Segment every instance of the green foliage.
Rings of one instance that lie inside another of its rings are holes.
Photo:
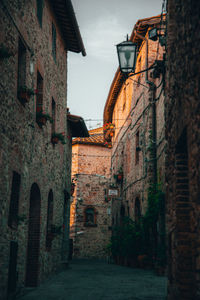
[[[43,111],[38,112],[36,113],[36,117],[37,119],[44,118],[49,121],[50,121],[51,124],[53,121],[52,117],[47,113]]]
[[[29,96],[30,94],[30,96],[35,94],[35,93],[34,89],[30,88],[28,88],[28,87],[24,85],[25,86],[20,86],[19,90],[21,91],[19,92],[26,92]]]
[[[124,217],[120,225],[113,228],[113,234],[111,240],[111,242],[108,246],[108,248],[114,258],[118,257],[122,257],[128,259],[132,259],[137,260],[138,255],[146,255],[146,259],[149,265],[155,265],[166,266],[166,256],[165,233],[165,227],[164,194],[161,189],[161,185],[151,185],[148,191],[148,205],[147,210],[144,216],[140,217],[139,221],[136,222],[127,217]],[[157,233],[157,227],[158,223],[160,229]]]
[[[62,144],[66,144],[65,139],[64,133],[53,133],[52,136],[53,139],[54,137],[59,139],[57,140],[60,140]]]

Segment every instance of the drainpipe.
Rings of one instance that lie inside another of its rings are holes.
[[[153,182],[156,188],[157,180],[157,137],[156,130],[157,132],[156,123],[156,112],[155,95],[156,87],[154,83],[155,82],[149,81],[148,76],[148,70],[145,73],[145,81],[150,87],[150,95],[149,100],[151,104],[152,112],[152,137],[153,147],[152,151],[153,169]],[[143,40],[145,40],[146,44],[146,69],[148,69],[148,40],[147,38],[137,33],[136,29],[135,31],[135,35],[136,35]]]

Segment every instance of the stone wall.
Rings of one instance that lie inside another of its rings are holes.
[[[110,181],[110,150],[104,146],[102,128],[90,131],[90,137],[85,139],[81,138],[73,140],[72,151],[72,179],[75,183],[75,190],[70,209],[70,236],[73,241],[73,256],[80,258],[98,258],[105,259],[107,255],[106,248],[111,236],[111,202],[107,200],[106,194]],[[94,210],[94,219],[92,223],[90,223],[86,216],[87,208]],[[95,140],[94,145],[90,142]]]
[[[167,196],[166,200],[167,208],[168,242],[169,253],[168,254],[168,262],[169,266],[168,275],[168,299],[200,299],[200,279],[199,274],[200,266],[199,262],[200,252],[199,228],[200,212],[199,202],[200,196],[200,167],[199,163],[200,137],[199,118],[200,114],[199,95],[199,79],[200,69],[199,56],[200,52],[199,43],[200,38],[199,3],[195,1],[184,1],[184,2],[168,0],[167,58],[166,89],[166,125],[167,149],[166,172]]]
[[[76,177],[76,192],[74,201],[72,202],[72,206],[76,205],[76,221],[73,227],[74,231],[72,236],[74,240],[74,257],[83,258],[98,258],[105,259],[107,256],[106,247],[109,243],[111,234],[111,203],[106,201],[105,195],[105,191],[108,187],[108,180],[104,176],[96,175],[90,175],[78,174]],[[85,215],[85,211],[88,207],[90,208],[94,208],[95,212],[95,220],[94,224],[87,224]]]
[[[65,200],[64,190],[69,189],[70,179],[70,141],[65,145],[60,143],[53,145],[51,141],[52,125],[48,120],[45,126],[39,126],[36,120],[36,95],[32,95],[27,103],[20,102],[17,91],[19,78],[18,69],[18,44],[20,39],[26,50],[25,59],[23,66],[25,74],[24,84],[31,89],[37,89],[37,72],[39,71],[43,79],[43,110],[52,115],[52,98],[54,99],[56,108],[55,131],[67,133],[66,122],[66,54],[63,41],[53,12],[47,1],[44,1],[42,27],[40,27],[36,13],[36,1],[1,1],[0,8],[0,24],[1,28],[0,43],[8,50],[10,57],[0,57],[1,75],[0,88],[1,92],[0,111],[0,124],[1,128],[0,141],[1,146],[0,155],[1,178],[0,185],[1,190],[0,211],[0,229],[1,233],[0,248],[0,273],[1,277],[0,288],[1,299],[5,299],[8,288],[10,294],[18,292],[26,285],[26,268],[28,241],[30,237],[29,229],[31,210],[30,205],[31,197],[39,202],[37,215],[41,214],[38,220],[39,231],[38,242],[39,247],[37,255],[38,259],[38,268],[31,271],[36,278],[37,284],[58,268],[64,256],[60,257],[63,244],[63,234],[56,235],[52,242],[51,250],[46,248],[47,219],[47,212],[49,192],[53,192],[53,225],[62,226],[63,221],[64,202],[66,215],[68,205]],[[20,175],[20,183],[17,219],[18,226],[8,226],[8,219],[12,195],[12,185],[13,171]],[[56,28],[57,34],[56,63],[52,55],[52,21]],[[18,245],[17,257],[10,256],[11,241]],[[68,172],[66,173],[65,165],[68,165]],[[11,269],[9,276],[9,262]],[[31,196],[31,189],[34,194]]]
[[[164,104],[163,81],[163,75],[159,74],[157,78],[153,78],[153,72],[148,70],[148,75],[144,72],[127,79],[124,83],[118,96],[116,101],[112,116],[112,121],[115,125],[115,134],[112,140],[113,147],[112,150],[112,161],[111,165],[112,171],[112,180],[114,184],[117,184],[121,192],[121,205],[118,200],[113,202],[113,224],[119,224],[120,220],[120,206],[125,207],[125,215],[135,220],[135,207],[136,199],[139,199],[142,216],[145,214],[147,207],[147,194],[149,185],[155,181],[155,175],[158,182],[162,184],[162,188],[164,191],[165,172],[164,167],[165,163],[165,143]],[[163,47],[158,46],[158,41],[154,41],[148,40],[148,68],[157,60],[163,60]],[[136,73],[147,68],[146,61],[147,54],[146,41],[142,41],[137,58],[136,69]],[[123,181],[117,182],[113,177],[118,174],[120,169],[123,171]],[[155,159],[155,154],[152,153],[152,147],[156,138],[156,161]],[[156,137],[153,134],[153,113],[155,117],[155,125]],[[148,32],[145,37],[148,38]],[[153,104],[155,108],[153,111]]]

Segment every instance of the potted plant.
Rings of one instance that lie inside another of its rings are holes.
[[[61,133],[53,133],[52,135],[52,139],[51,140],[53,144],[57,144],[59,141],[63,144],[67,143],[65,142],[65,138],[63,137],[65,137],[65,133],[63,132]]]
[[[117,182],[121,182],[123,179],[123,172],[122,167],[120,167],[117,172],[118,173],[114,175],[114,179],[115,178]]]
[[[39,126],[42,127],[44,125],[46,125],[46,122],[49,121],[52,123],[53,120],[52,120],[51,116],[47,113],[41,110],[37,112],[36,115],[36,120]]]
[[[105,131],[110,130],[108,129],[114,130],[115,126],[113,123],[109,122],[107,124],[106,122],[103,126],[103,130]]]
[[[104,145],[108,148],[112,148],[112,143],[110,142],[105,142]]]
[[[31,96],[35,94],[34,89],[29,88],[26,86],[20,86],[19,89],[18,94],[18,98],[24,103],[25,103],[29,100]]]

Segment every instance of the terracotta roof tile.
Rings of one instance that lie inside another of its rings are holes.
[[[104,146],[105,141],[104,138],[103,131],[103,127],[101,127],[89,131],[90,136],[89,137],[85,137],[81,138],[79,137],[72,140],[72,145],[77,144],[86,144],[97,145]]]

